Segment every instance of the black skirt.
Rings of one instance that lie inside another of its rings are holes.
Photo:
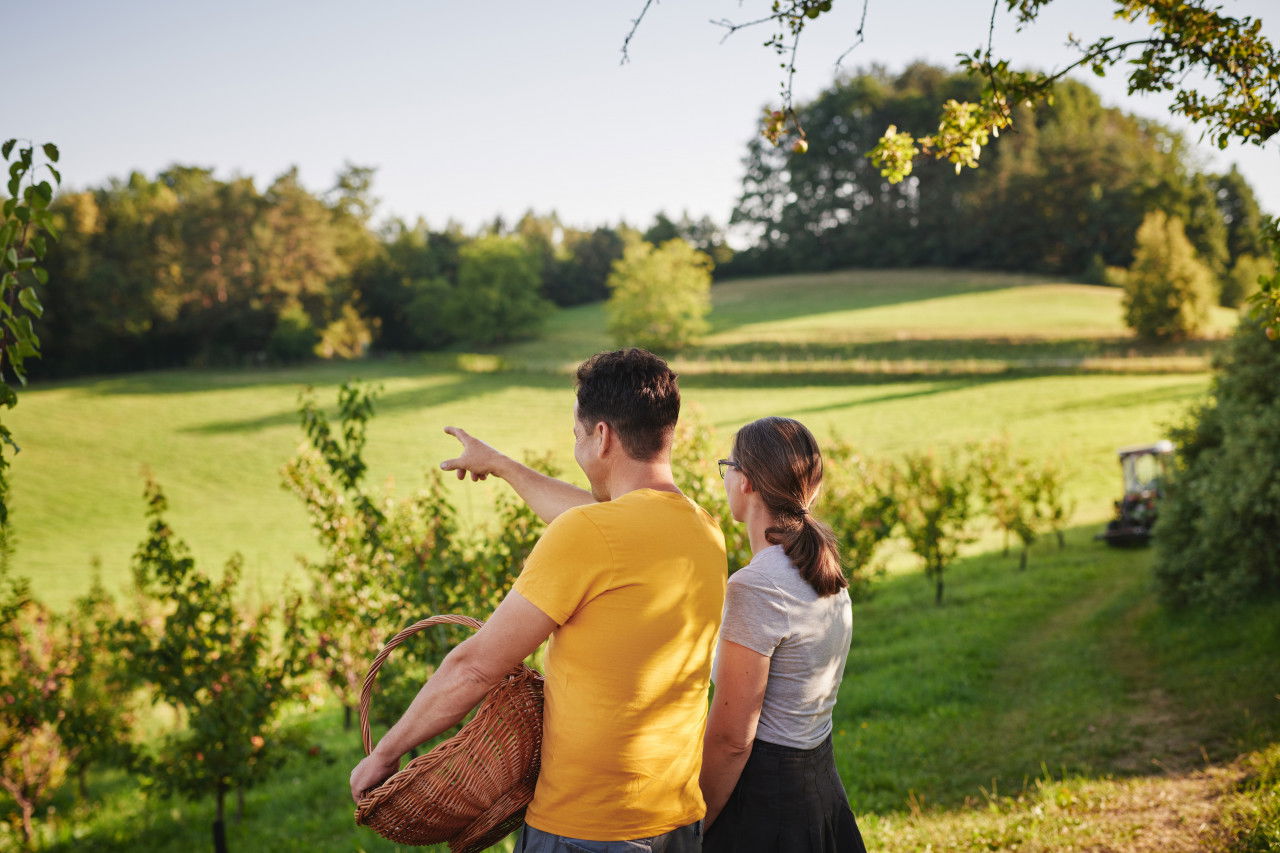
[[[801,750],[770,743],[757,739],[740,778],[725,807],[705,836],[702,850],[730,853],[865,853],[865,847],[835,767],[832,742],[830,736],[821,744],[812,750]]]

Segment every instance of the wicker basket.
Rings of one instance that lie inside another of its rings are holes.
[[[522,662],[486,695],[475,714],[456,735],[415,759],[357,802],[355,820],[398,844],[423,845],[447,842],[452,853],[473,853],[491,846],[521,825],[526,807],[531,800],[540,766],[543,717],[543,677]],[[369,722],[369,707],[374,679],[391,651],[414,633],[434,624],[456,624],[478,629],[483,623],[469,617],[448,615],[423,619],[392,637],[374,661],[364,681],[359,707],[361,731],[366,755],[372,750]]]

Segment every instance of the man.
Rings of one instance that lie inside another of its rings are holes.
[[[549,524],[507,596],[480,630],[455,647],[397,723],[350,775],[353,798],[394,774],[402,755],[460,721],[504,674],[551,637],[546,656],[545,715],[542,768],[518,849],[530,853],[615,849],[609,842],[640,842],[633,848],[680,853],[699,849],[704,804],[698,785],[711,655],[721,616],[727,573],[724,539],[715,520],[677,490],[669,458],[680,402],[676,376],[661,359],[641,349],[600,353],[579,366],[574,414],[575,458],[591,485],[590,492],[533,471],[459,429],[445,428],[462,443],[462,454],[441,466],[478,481],[492,475],[504,479]]]

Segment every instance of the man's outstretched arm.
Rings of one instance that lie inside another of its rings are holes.
[[[457,438],[462,445],[462,453],[457,457],[441,462],[441,468],[446,471],[456,471],[459,480],[470,474],[473,481],[485,480],[491,474],[506,481],[543,521],[548,523],[569,508],[596,502],[590,492],[566,482],[543,474],[511,458],[458,427],[445,427],[445,432]]]
[[[514,667],[535,651],[557,626],[555,622],[517,592],[511,591],[480,630],[452,650],[420,691],[398,722],[382,737],[371,753],[354,768],[350,777],[351,797],[358,802],[363,793],[376,787],[396,772],[403,755],[456,724]]]

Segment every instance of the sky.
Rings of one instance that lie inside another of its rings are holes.
[[[712,19],[750,20],[768,13],[768,0],[669,0],[653,3],[630,45],[630,62],[620,63],[622,43],[644,0],[566,0],[463,2],[400,0],[208,3],[80,0],[0,1],[8,67],[22,69],[0,105],[0,138],[16,136],[60,145],[65,186],[83,189],[138,170],[151,175],[174,163],[212,167],[219,176],[252,175],[262,187],[295,164],[309,189],[325,191],[346,162],[375,167],[379,217],[423,218],[436,229],[453,219],[472,229],[500,214],[512,222],[526,210],[556,211],[565,225],[648,224],[658,210],[727,222],[740,188],[743,157],[764,103],[776,100],[782,75],[763,26],[724,39]],[[974,0],[869,0],[864,41],[844,60],[845,71],[878,62],[895,71],[918,59],[953,67],[956,53],[985,45],[991,4]],[[1057,0],[1023,33],[1006,14],[997,18],[994,47],[1015,63],[1049,70],[1071,62],[1067,33],[1088,39],[1116,29],[1113,0]],[[796,100],[811,98],[832,82],[836,60],[853,42],[863,4],[842,0],[803,34],[795,84]],[[1210,169],[1239,165],[1269,212],[1280,213],[1280,136],[1264,146],[1196,147]],[[1122,75],[1087,79],[1109,104],[1197,132],[1168,114],[1168,99],[1128,97]],[[1280,43],[1280,9],[1274,0],[1222,0],[1225,14],[1262,17],[1264,34]]]

